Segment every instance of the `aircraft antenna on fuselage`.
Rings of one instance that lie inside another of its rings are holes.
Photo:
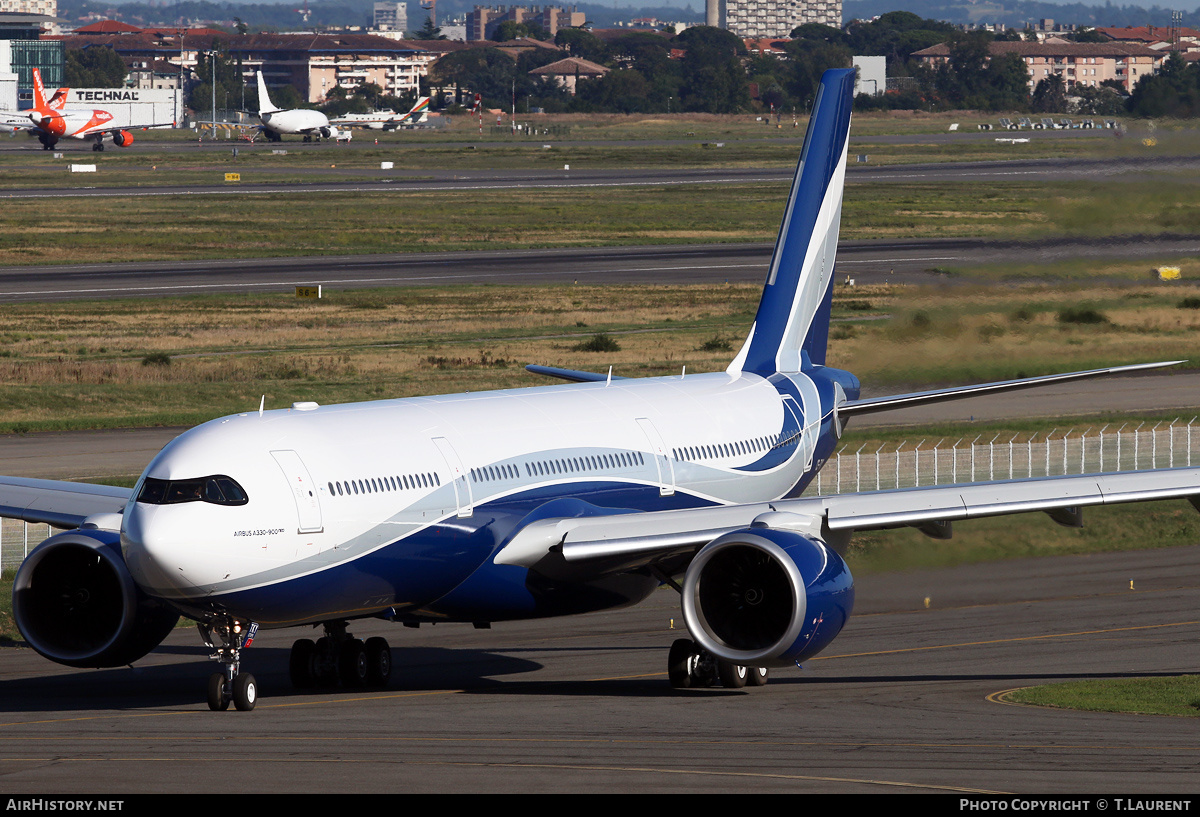
[[[855,73],[853,69],[827,70],[822,78],[761,299],[749,337],[728,370],[772,374],[776,372],[794,372],[825,363],[835,259],[839,231]]]

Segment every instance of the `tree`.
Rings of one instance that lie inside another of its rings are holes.
[[[447,40],[446,36],[442,34],[440,27],[436,27],[433,23],[432,17],[427,16],[425,23],[414,35],[414,39],[419,40]]]
[[[849,47],[827,43],[817,40],[800,40],[786,44],[788,79],[785,89],[792,100],[806,107],[813,103],[823,72],[832,68],[848,68],[851,64],[851,52]]]
[[[1042,113],[1065,113],[1067,104],[1065,85],[1062,77],[1056,74],[1051,74],[1038,81],[1033,93],[1030,108],[1033,112]]]
[[[715,113],[729,113],[744,109],[749,105],[748,82],[740,61],[746,49],[740,38],[723,29],[706,26],[696,26],[685,30],[675,40],[687,50],[682,63],[682,107],[687,110]]]
[[[554,43],[560,47],[566,49],[570,55],[600,64],[607,62],[611,57],[608,47],[603,40],[586,30],[579,28],[565,28],[559,30],[555,36]]]
[[[124,87],[128,72],[124,61],[111,46],[90,46],[84,49],[72,49],[66,52],[65,71],[65,82],[68,87],[117,88]]]

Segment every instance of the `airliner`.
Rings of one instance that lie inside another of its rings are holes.
[[[367,113],[350,113],[332,120],[332,124],[349,127],[363,127],[376,130],[393,130],[408,123],[417,124],[427,120],[430,103],[430,97],[421,97],[411,109],[400,115],[389,109]]]
[[[756,316],[741,349],[724,371],[632,379],[539,365],[530,370],[569,382],[528,388],[330,405],[302,402],[214,419],[178,436],[156,455],[132,489],[23,478],[0,478],[0,514],[65,528],[32,550],[14,578],[14,616],[25,641],[49,660],[76,667],[114,667],[137,661],[162,641],[181,615],[194,620],[221,669],[207,679],[207,703],[213,710],[254,708],[259,686],[242,664],[259,629],[320,626],[320,639],[298,638],[290,651],[290,679],[296,687],[386,685],[393,667],[390,646],[383,638],[355,639],[354,621],[381,619],[410,626],[454,622],[475,624],[584,613],[636,604],[665,583],[679,592],[687,634],[667,650],[667,678],[674,688],[762,686],[771,669],[800,663],[830,645],[851,615],[856,590],[842,552],[852,531],[910,526],[944,539],[956,519],[1039,510],[1063,525],[1079,525],[1083,506],[1200,495],[1200,468],[1002,481],[818,497],[800,495],[829,457],[848,422],[861,414],[1176,363],[1143,364],[864,399],[856,376],[828,365],[826,352],[855,73],[836,69],[822,79]]]
[[[53,150],[60,138],[72,138],[91,141],[93,151],[103,151],[106,139],[121,147],[128,147],[135,140],[130,130],[172,126],[176,123],[158,123],[146,125],[113,127],[113,114],[101,109],[73,109],[64,107],[69,88],[60,88],[48,99],[46,95],[39,69],[33,68],[35,106],[26,114],[30,124],[11,124],[5,125],[15,132],[23,130],[35,134],[45,150]]]
[[[304,136],[304,142],[310,142],[314,138],[336,138],[338,134],[337,128],[331,124],[325,114],[319,111],[307,109],[278,109],[271,100],[262,73],[257,71],[259,114],[262,131],[269,141],[280,142],[283,134],[300,134]]]

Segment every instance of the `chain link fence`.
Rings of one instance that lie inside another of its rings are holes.
[[[49,525],[28,523],[18,520],[0,518],[0,570],[15,570],[31,550],[55,532]]]

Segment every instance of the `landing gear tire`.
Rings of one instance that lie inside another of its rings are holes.
[[[357,638],[342,643],[339,653],[339,677],[344,687],[352,689],[365,687],[369,676],[367,654],[363,642]]]
[[[747,683],[749,673],[747,667],[720,660],[718,663],[718,676],[722,686],[726,688],[737,689],[743,688]]]
[[[386,639],[379,637],[371,637],[365,643],[365,647],[367,666],[367,683],[373,687],[386,687],[390,678],[392,666],[390,647]]]
[[[289,674],[292,685],[298,689],[307,689],[315,686],[315,678],[313,668],[313,660],[315,652],[315,643],[309,639],[300,639],[293,643],[289,658]]]
[[[208,705],[211,711],[224,711],[228,709],[231,700],[226,691],[226,679],[224,673],[213,673],[208,680],[207,691]]]
[[[763,686],[767,684],[768,680],[768,667],[749,667],[747,670],[747,677],[746,681],[749,686]]]
[[[336,644],[332,638],[325,636],[316,641],[313,659],[313,673],[315,684],[321,687],[331,687],[336,686],[338,679],[338,658]]]
[[[717,679],[717,669],[715,660],[707,651],[701,650],[695,643],[688,639],[678,639],[672,644],[668,658],[668,676],[672,687],[679,689],[710,687]]]
[[[256,680],[252,674],[242,673],[235,676],[232,693],[233,703],[238,711],[249,711],[255,708],[257,697],[257,687]]]

